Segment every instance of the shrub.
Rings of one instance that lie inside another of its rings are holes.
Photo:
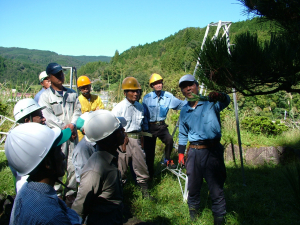
[[[258,135],[260,134],[271,135],[276,135],[280,134],[284,131],[288,130],[288,127],[282,124],[278,123],[273,123],[269,118],[261,116],[255,116],[251,117],[246,117],[242,120],[241,124],[244,129]]]
[[[101,90],[101,85],[102,85],[100,81],[97,81],[92,84],[93,91],[96,91],[97,92]]]
[[[6,113],[8,106],[7,104],[0,102],[0,115],[6,115]]]

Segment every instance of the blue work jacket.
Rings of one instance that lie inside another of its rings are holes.
[[[220,115],[220,111],[227,107],[230,102],[230,97],[226,94],[226,101],[222,103],[218,102],[215,103],[207,101],[199,101],[194,109],[187,104],[181,109],[180,117],[179,134],[179,145],[186,145],[188,140],[190,142],[197,141],[210,140],[212,139],[221,138],[221,130]]]

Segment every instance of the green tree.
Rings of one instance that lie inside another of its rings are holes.
[[[300,78],[300,45],[298,44],[300,41],[300,2],[293,0],[238,0],[245,5],[248,12],[262,17],[260,21],[276,21],[276,26],[280,28],[277,32],[272,34],[270,39],[263,42],[259,40],[258,33],[253,33],[247,32],[236,35],[234,39],[234,45],[230,47],[230,54],[227,50],[227,44],[225,38],[210,41],[208,39],[203,49],[199,54],[201,67],[198,71],[197,75],[207,84],[210,89],[216,89],[230,92],[233,87],[240,92],[249,96],[275,93],[282,90],[300,93],[300,88],[299,84]]]
[[[116,50],[114,55],[112,59],[111,60],[112,63],[117,63],[119,60],[120,55],[118,50]]]
[[[95,81],[92,85],[93,90],[97,92],[101,90],[102,83],[99,81]]]

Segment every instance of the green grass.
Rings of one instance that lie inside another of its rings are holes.
[[[15,190],[13,178],[12,172],[8,166],[6,157],[4,152],[0,152],[0,181],[1,179],[0,186],[0,194],[9,195],[15,195]]]
[[[284,174],[285,166],[281,165],[266,164],[261,166],[255,166],[245,165],[246,187],[242,183],[242,178],[241,169],[238,162],[230,162],[226,163],[227,173],[227,178],[224,189],[227,203],[227,214],[226,216],[227,224],[295,224],[300,224],[300,217],[295,208],[295,198],[286,178]],[[192,224],[189,219],[188,206],[183,201],[179,185],[176,176],[167,171],[156,175],[154,180],[150,185],[151,189],[151,193],[158,201],[157,203],[151,202],[142,198],[141,193],[132,181],[126,184],[124,191],[124,202],[130,209],[132,216],[146,222],[152,222],[156,224]],[[295,148],[300,148],[300,131],[293,129],[278,136],[271,137],[267,137],[263,135],[254,135],[243,130],[241,132],[242,142],[244,146],[289,146]],[[0,152],[0,194],[9,195],[14,195],[15,193],[12,173],[8,167],[6,158],[4,152]],[[213,224],[213,218],[211,210],[211,202],[208,192],[207,184],[204,182],[201,192],[201,213],[195,224]],[[230,116],[224,120],[222,125],[223,132],[222,143],[237,143],[237,137],[234,117]],[[162,156],[163,144],[158,139],[157,143],[156,166],[156,172],[160,172],[159,162]],[[171,133],[175,127],[170,118],[175,112],[171,110],[167,119]],[[177,162],[176,154],[173,153],[174,162]],[[11,104],[9,112],[11,116],[13,106]]]
[[[267,164],[259,167],[249,166],[245,165],[246,187],[242,183],[241,168],[231,163],[227,163],[227,179],[224,187],[227,206],[227,212],[226,219],[228,224],[299,224],[300,217],[294,207],[294,198],[283,174],[284,166]],[[189,217],[187,204],[183,202],[178,182],[176,176],[166,171],[157,176],[154,180],[151,191],[152,195],[158,199],[158,204],[150,201],[142,199],[141,194],[138,190],[132,183],[125,186],[124,194],[125,198],[125,204],[130,205],[133,215],[142,220],[148,222],[153,222],[157,224],[191,224]],[[207,184],[204,182],[201,192],[201,213],[195,224],[213,224],[213,218],[211,210],[211,201],[208,192]]]
[[[243,186],[240,166],[231,162],[226,164],[227,172],[227,179],[224,187],[227,205],[227,224],[299,224],[300,217],[294,207],[295,203],[293,194],[284,175],[285,167],[280,165],[267,164],[260,166],[253,166],[245,165],[246,186]],[[124,194],[124,202],[130,209],[133,216],[145,222],[152,222],[156,224],[191,224],[189,217],[187,204],[183,202],[182,196],[176,176],[167,171],[156,175],[154,180],[151,184],[151,194],[159,201],[156,203],[143,199],[139,190],[131,181],[125,185]],[[5,154],[1,151],[0,156],[0,194],[11,195],[15,194],[12,176],[6,160]],[[207,184],[204,182],[201,192],[201,213],[195,224],[213,224],[213,219],[211,208],[211,201],[208,192]],[[162,155],[161,150],[162,145],[158,141],[158,153],[156,158],[157,168],[156,168],[159,173],[159,162]],[[175,153],[172,159],[177,160]]]

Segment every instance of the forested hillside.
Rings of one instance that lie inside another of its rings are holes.
[[[15,85],[21,82],[27,81],[30,83],[37,84],[38,82],[37,76],[41,71],[45,70],[46,66],[51,62],[56,62],[64,66],[74,66],[78,68],[85,64],[89,62],[99,61],[108,62],[111,60],[111,57],[105,56],[74,56],[58,55],[57,53],[49,51],[33,50],[22,48],[8,48],[0,47],[0,83],[6,82],[10,82]]]
[[[15,60],[4,58],[0,56],[0,83],[4,83],[7,87],[15,88],[15,87],[25,83],[30,84],[37,84],[38,82],[38,76],[41,71],[45,70],[45,67],[39,64],[35,63],[23,63],[16,60]]]
[[[164,78],[176,74],[192,73],[196,63],[195,53],[198,53],[198,50],[201,45],[205,32],[205,28],[191,28],[186,28],[162,40],[156,41],[149,44],[134,46],[120,54],[117,50],[110,63],[96,66],[96,63],[88,63],[78,71],[81,74],[87,73],[94,78],[98,78],[99,74],[103,76],[101,78],[108,82],[109,78],[111,83],[115,83],[122,77],[131,75],[141,79],[142,86],[146,85],[149,75],[154,72],[159,72],[164,74]],[[275,32],[275,25],[269,22],[261,23],[257,21],[259,20],[255,18],[251,20],[233,23],[230,29],[230,37],[233,44],[235,35],[245,31],[257,32],[261,41],[263,41],[270,36],[271,32]],[[211,28],[210,37],[214,33],[215,27]]]
[[[177,82],[182,75],[189,73],[193,74],[197,58],[196,53],[198,53],[205,33],[206,28],[196,28],[190,27],[182,30],[162,40],[156,41],[149,44],[134,46],[120,54],[117,50],[110,63],[104,63],[96,62],[88,63],[80,68],[78,72],[81,75],[85,74],[91,77],[95,81],[94,86],[95,90],[105,89],[118,90],[124,77],[133,76],[137,78],[141,84],[144,91],[149,91],[148,81],[151,74],[155,72],[160,73],[164,78],[165,89],[178,96],[181,95]],[[280,92],[272,95],[251,97],[246,98],[238,94],[239,105],[241,112],[251,115],[266,116],[272,119],[284,118],[285,113],[292,118],[298,118],[298,108],[300,101],[298,94]],[[247,31],[251,33],[257,33],[260,42],[262,42],[270,38],[272,32],[276,32],[277,28],[274,22],[262,22],[255,17],[254,19],[235,23],[233,23],[230,29],[230,38],[231,44],[234,44],[236,35]],[[214,34],[216,27],[212,27],[210,33],[210,37]]]
[[[41,65],[45,67],[47,66],[49,62],[56,62],[64,66],[74,66],[79,68],[81,66],[89,62],[100,61],[109,62],[111,59],[111,57],[105,56],[76,56],[60,55],[54,52],[30,49],[20,48],[8,48],[0,47],[0,56],[5,57],[3,58],[15,59],[23,63],[36,63]]]

